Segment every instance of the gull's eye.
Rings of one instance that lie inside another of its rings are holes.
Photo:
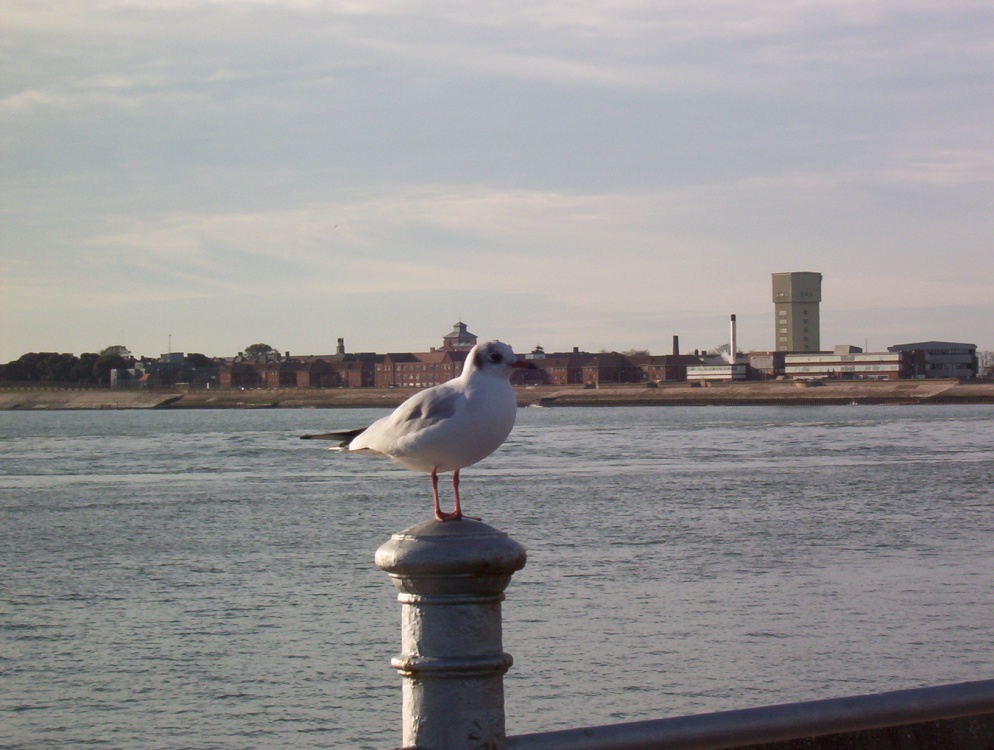
[[[492,351],[488,356],[489,361],[493,363],[499,363],[502,359],[500,352]]]

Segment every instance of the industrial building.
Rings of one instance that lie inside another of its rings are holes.
[[[972,378],[978,375],[978,361],[975,344],[931,341],[897,345],[888,348],[888,352],[864,352],[856,346],[838,346],[834,353],[787,354],[784,358],[784,373],[788,378],[803,379],[826,378],[835,379],[882,380],[948,378]]]
[[[865,353],[857,349],[853,352],[788,354],[784,357],[784,374],[790,379],[820,379],[893,380],[912,377],[914,356],[911,352]]]
[[[805,272],[772,273],[772,295],[775,308],[775,351],[792,352],[818,352],[820,348],[820,328],[819,305],[821,298],[821,287],[822,277],[821,273]]]
[[[979,363],[976,344],[967,343],[933,341],[897,345],[888,347],[888,352],[911,352],[915,353],[914,371],[910,377],[939,378],[977,377],[979,371]]]

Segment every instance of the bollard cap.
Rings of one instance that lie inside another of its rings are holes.
[[[512,574],[524,567],[526,560],[525,548],[505,533],[482,522],[464,518],[457,521],[424,521],[396,534],[376,551],[375,564],[389,574],[400,593],[420,595],[498,595],[508,586]]]

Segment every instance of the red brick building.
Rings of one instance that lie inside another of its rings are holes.
[[[651,381],[660,382],[682,382],[687,380],[687,367],[703,365],[703,361],[699,356],[691,354],[687,355],[673,354],[669,355],[633,355],[628,359],[641,370],[645,382]]]
[[[540,370],[542,383],[552,385],[638,384],[650,381],[686,381],[687,366],[701,364],[701,359],[695,355],[673,355],[623,354],[616,352],[605,352],[594,354],[579,351],[577,347],[571,352],[547,354],[538,346],[531,354],[526,355]]]
[[[229,362],[225,361],[219,364],[219,385],[223,387],[246,388],[259,388],[265,383],[265,377],[253,363],[236,360]]]
[[[454,350],[435,350],[424,353],[392,353],[385,356],[382,361],[376,364],[374,383],[376,387],[428,387],[451,379],[461,374],[468,351]]]

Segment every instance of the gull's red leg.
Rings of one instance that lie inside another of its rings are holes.
[[[439,520],[445,520],[444,514],[442,512],[440,507],[438,487],[438,479],[437,472],[434,468],[431,473],[434,505],[434,515]]]
[[[456,486],[455,507],[455,511],[451,513],[447,513],[442,511],[440,506],[438,488],[438,479],[437,470],[433,469],[431,473],[432,481],[434,504],[434,514],[437,520],[441,521],[452,520],[457,520],[462,517],[459,507],[459,502],[457,485],[458,481],[457,476],[454,474],[454,486]]]
[[[432,495],[435,499],[435,517],[440,521],[458,521],[462,516],[462,511],[459,506],[459,473],[457,470],[452,476],[452,488],[455,493],[456,499],[456,509],[450,513],[445,513],[438,501],[438,469],[431,469],[431,491]]]
[[[454,520],[462,518],[461,504],[459,492],[459,471],[458,469],[454,471],[452,480],[454,495],[454,510],[452,514],[449,514],[450,519]]]
[[[477,521],[482,520],[478,517],[466,516],[464,515],[461,509],[461,501],[459,493],[459,472],[457,469],[453,474],[453,485],[455,505],[453,513],[447,514],[448,520],[458,520],[464,518],[466,518]]]

